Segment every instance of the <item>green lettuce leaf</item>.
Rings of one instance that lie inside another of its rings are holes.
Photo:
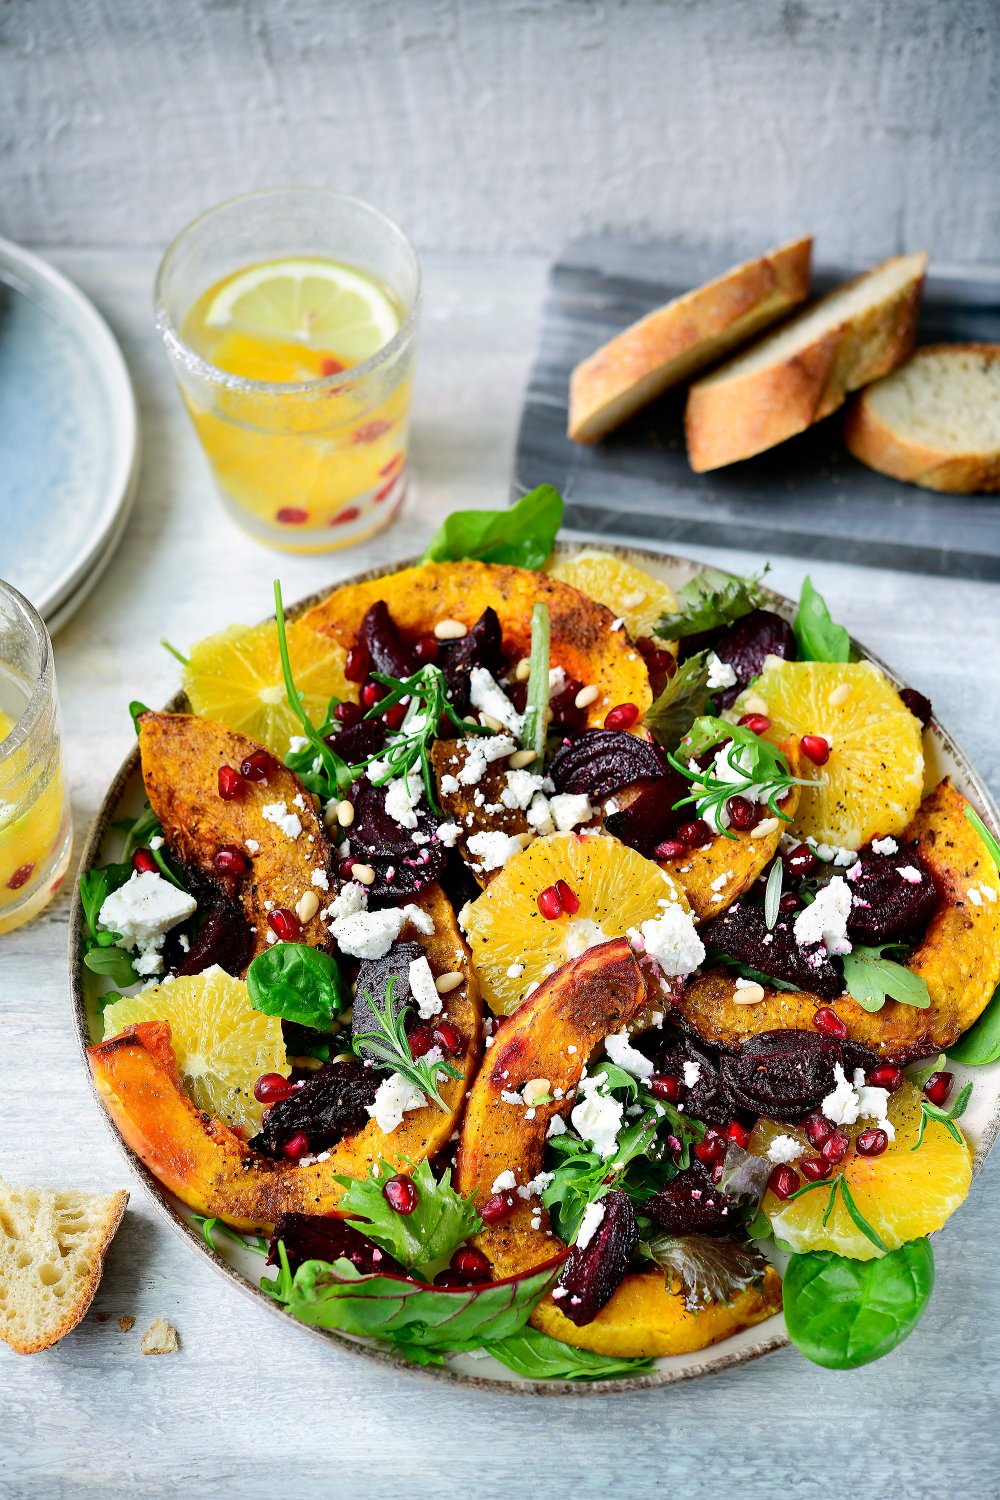
[[[711,694],[708,684],[707,650],[688,657],[667,682],[662,692],[646,712],[643,723],[661,745],[673,751],[698,718],[704,714]]]
[[[799,608],[792,626],[801,658],[820,662],[847,663],[850,657],[850,638],[847,629],[833,622],[825,601],[806,575],[801,588]]]
[[[423,557],[425,563],[471,559],[496,564],[507,564],[535,570],[543,567],[550,554],[563,517],[563,500],[552,485],[542,485],[526,495],[512,507],[502,510],[457,511],[447,517],[432,539]]]
[[[488,1353],[518,1374],[530,1379],[596,1380],[644,1373],[654,1368],[652,1360],[605,1356],[592,1351],[567,1345],[528,1325],[504,1339],[485,1346]]]
[[[451,1170],[446,1170],[439,1181],[434,1178],[428,1162],[424,1160],[413,1171],[411,1179],[419,1194],[417,1204],[412,1213],[404,1215],[392,1210],[381,1191],[386,1180],[395,1174],[395,1169],[384,1161],[380,1163],[380,1176],[359,1180],[345,1177],[336,1179],[346,1188],[338,1209],[348,1216],[366,1221],[360,1227],[365,1234],[409,1269],[430,1277],[447,1265],[458,1246],[482,1227],[472,1199],[466,1199],[451,1186]]]
[[[332,1021],[351,1005],[350,985],[336,960],[319,950],[304,944],[278,943],[258,954],[250,964],[246,978],[250,1004],[256,1011],[319,1030],[329,1030]]]
[[[683,607],[675,613],[666,614],[657,622],[655,633],[666,640],[700,634],[733,623],[764,603],[766,596],[759,577],[742,577],[706,567],[701,573],[680,588],[678,598]]]

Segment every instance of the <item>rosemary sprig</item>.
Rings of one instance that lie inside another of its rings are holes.
[[[911,1150],[916,1151],[922,1143],[927,1123],[932,1120],[943,1125],[955,1141],[960,1145],[964,1143],[964,1138],[955,1121],[964,1114],[969,1102],[973,1086],[971,1081],[964,1086],[950,1110],[943,1109],[925,1098],[921,1098],[921,1115],[917,1140]]]
[[[460,1070],[444,1060],[430,1061],[426,1056],[414,1060],[405,1030],[405,1019],[410,1007],[405,1005],[397,1014],[394,1010],[393,1000],[396,978],[391,975],[387,981],[382,1007],[377,1003],[369,991],[365,991],[365,996],[376,1022],[376,1030],[359,1034],[354,1039],[356,1045],[363,1044],[365,1050],[379,1062],[399,1074],[433,1101],[443,1111],[449,1110],[437,1087],[437,1075],[443,1071],[450,1078],[459,1079],[463,1076]]]
[[[408,701],[407,713],[398,732],[385,747],[351,769],[356,776],[369,769],[373,763],[385,763],[386,769],[369,778],[376,787],[407,775],[419,764],[428,804],[436,816],[441,814],[436,800],[430,754],[443,715],[464,736],[490,734],[490,730],[478,723],[461,718],[447,698],[445,675],[439,667],[428,663],[405,680],[376,672],[371,674],[376,681],[390,690],[365,716],[367,720],[379,716],[398,703]]]
[[[300,721],[305,736],[320,759],[329,785],[329,793],[331,797],[346,791],[361,772],[358,768],[350,767],[335,752],[312,722],[304,707],[301,694],[295,687],[289,656],[280,582],[274,580],[274,592],[279,652],[288,704]]]
[[[786,822],[790,821],[790,815],[782,812],[776,803],[795,785],[812,784],[792,775],[782,752],[748,728],[710,716],[701,716],[674,752],[668,754],[668,763],[692,783],[691,793],[674,804],[676,809],[694,802],[699,816],[704,817],[729,839],[736,836],[721,824],[721,814],[729,798],[755,788],[759,799],[762,791],[766,792],[765,802],[771,814]],[[697,757],[727,741],[728,745],[723,752],[726,764],[732,776],[724,779],[696,765]]]
[[[788,1201],[791,1202],[807,1193],[829,1186],[830,1194],[822,1218],[822,1225],[826,1226],[831,1218],[836,1200],[839,1191],[847,1213],[861,1233],[878,1249],[889,1254],[889,1248],[859,1210],[846,1180],[843,1176],[837,1176],[832,1183],[819,1181],[807,1184],[790,1195]]]

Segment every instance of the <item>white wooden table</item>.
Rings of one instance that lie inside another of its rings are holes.
[[[133,1190],[93,1311],[78,1330],[48,1354],[20,1359],[0,1344],[0,1494],[12,1500],[61,1496],[360,1497],[364,1500],[449,1500],[514,1491],[545,1497],[747,1497],[996,1495],[1000,1385],[1000,1152],[988,1163],[967,1204],[937,1242],[938,1289],[923,1323],[899,1352],[857,1374],[824,1373],[790,1350],[706,1381],[633,1397],[548,1400],[485,1395],[391,1372],[316,1343],[233,1293],[167,1229],[126,1169],[91,1093],[72,1032],[66,977],[67,896],[34,924],[0,940],[0,1168],[7,1177]],[[276,570],[290,600],[382,559],[417,551],[442,514],[456,506],[502,504],[545,272],[538,260],[430,259],[414,449],[418,488],[393,530],[355,552],[297,559],[270,553],[247,540],[222,517],[153,332],[150,291],[155,261],[147,253],[63,252],[52,257],[96,299],[121,339],[137,385],[145,452],[138,505],[123,544],[97,591],[55,641],[78,841],[133,736],[127,701],[163,702],[177,686],[176,665],[157,642],[165,635],[181,647],[224,624],[268,615]],[[1000,588],[817,563],[811,570],[837,618],[929,696],[998,793],[1000,761],[994,706],[1000,686]],[[138,1337],[158,1314],[177,1325],[182,1347],[174,1357],[142,1358]],[[778,589],[796,592],[802,568],[779,557],[770,577]],[[703,557],[745,570],[764,561],[753,555],[705,551]],[[129,1334],[118,1331],[121,1313],[138,1320]]]

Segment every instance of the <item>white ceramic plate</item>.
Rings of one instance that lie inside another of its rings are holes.
[[[94,585],[120,539],[133,500],[138,470],[138,432],[135,399],[122,354],[108,327],[86,296],[43,260],[0,238],[0,523],[0,573],[31,600],[52,631],[64,623]]]
[[[492,1360],[463,1355],[450,1359],[445,1367],[418,1368],[401,1357],[344,1334],[296,1325],[309,1337],[330,1340],[362,1356],[435,1378],[467,1383],[500,1391],[575,1395],[619,1393],[678,1382],[746,1362],[788,1343],[781,1314],[697,1353],[657,1358],[653,1372],[623,1379],[591,1382],[528,1381]],[[109,1118],[109,1123],[130,1166],[145,1184],[167,1222],[226,1277],[273,1316],[290,1317],[258,1288],[263,1260],[221,1235],[217,1237],[221,1254],[210,1250],[192,1219],[192,1213],[168,1192],[128,1147]],[[118,858],[122,842],[111,826],[116,818],[137,816],[144,800],[137,748],[119,769],[96,819],[83,854],[82,871]],[[946,730],[935,722],[924,736],[928,788],[947,775],[993,828],[1000,831],[1000,814],[964,752]],[[1000,1063],[982,1069],[954,1068],[960,1080],[974,1077],[976,1086],[961,1125],[974,1146],[974,1171],[979,1171],[1000,1129]],[[69,944],[69,966],[75,1018],[81,1049],[102,1039],[94,999],[101,985],[81,964],[82,912],[78,894],[74,897]],[[703,569],[701,564],[652,551],[606,547],[677,588]],[[411,563],[403,561],[340,581],[339,586],[393,573]],[[768,602],[790,620],[796,605],[773,593]],[[557,556],[568,557],[595,543],[582,541],[557,545]],[[854,643],[860,654],[878,665],[898,687],[905,686],[884,663]],[[288,611],[295,615],[327,595],[325,590]],[[184,711],[187,702],[181,695],[166,706],[169,711]]]

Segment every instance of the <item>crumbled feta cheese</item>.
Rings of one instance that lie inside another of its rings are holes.
[[[500,800],[503,806],[512,810],[524,810],[528,808],[536,794],[542,791],[545,785],[545,778],[526,769],[519,769],[507,772],[505,784],[500,794]]]
[[[333,921],[352,916],[367,909],[368,897],[367,889],[358,882],[351,882],[346,884],[323,913],[326,920]]]
[[[165,840],[162,835],[155,835],[150,837],[148,845],[151,851],[156,851],[163,847]]]
[[[538,835],[545,835],[553,832],[555,828],[548,798],[539,792],[533,798],[525,816],[529,825]]]
[[[438,826],[437,833],[438,840],[445,848],[453,848],[461,831],[459,824],[452,822],[446,822]]]
[[[517,748],[515,740],[508,734],[471,738],[460,742],[460,746],[465,752],[463,764],[458,774],[457,780],[460,785],[471,786],[477,785],[485,773],[488,765],[497,760],[509,757]]]
[[[405,829],[416,829],[418,821],[415,810],[423,795],[422,781],[416,776],[403,776],[389,782],[385,788],[385,809],[388,816]]]
[[[469,674],[469,698],[473,707],[496,720],[516,737],[520,738],[524,725],[524,716],[518,712],[509,698],[486,668],[474,666]]]
[[[302,793],[297,793],[293,799],[293,805],[301,811],[305,811],[306,807],[306,803]]]
[[[853,892],[842,876],[836,876],[820,889],[814,901],[795,915],[793,926],[795,940],[801,948],[821,943],[829,955],[841,955],[851,952],[853,946],[847,936],[847,924],[853,902]]]
[[[584,794],[565,793],[553,796],[549,800],[549,809],[557,830],[561,832],[567,832],[579,825],[590,821],[593,816],[593,810],[589,798]]]
[[[605,1040],[605,1050],[611,1061],[626,1072],[639,1079],[647,1079],[654,1073],[653,1063],[632,1045],[627,1031],[623,1030],[607,1036]]]
[[[440,788],[442,795],[449,796],[456,795],[460,789],[460,784],[458,780],[454,775],[445,773],[441,778],[440,783]]]
[[[525,966],[523,963],[514,963],[507,967],[506,973],[507,977],[515,979],[520,977],[524,974]]]
[[[560,695],[565,689],[567,685],[567,677],[564,669],[560,665],[549,669],[549,700]]]
[[[519,1092],[508,1090],[501,1090],[501,1097],[502,1101],[516,1107],[524,1107],[525,1101]]]
[[[365,959],[381,958],[387,953],[408,921],[427,935],[434,930],[432,919],[418,907],[410,903],[400,908],[389,908],[373,912],[362,910],[337,918],[330,924],[330,929],[341,951],[348,955]]]
[[[443,1006],[442,999],[436,988],[433,974],[426,957],[422,955],[409,963],[408,974],[409,988],[421,1019],[428,1020],[441,1013]]]
[[[408,1080],[398,1073],[393,1073],[378,1086],[373,1104],[367,1107],[367,1113],[374,1119],[381,1130],[387,1134],[391,1133],[402,1123],[404,1113],[424,1107],[427,1103],[426,1096]]]
[[[615,632],[621,630],[625,624],[625,617],[616,617],[612,622],[610,626],[610,631]]]
[[[998,899],[997,890],[981,882],[978,886],[968,887],[967,895],[974,905],[982,906],[984,900],[992,904],[996,903]]]
[[[788,1135],[783,1134],[774,1138],[769,1147],[767,1154],[770,1161],[776,1164],[785,1164],[796,1160],[804,1154],[806,1148],[796,1139]]]
[[[896,873],[907,883],[914,885],[920,884],[923,878],[920,871],[911,865],[906,866],[896,867]]]
[[[572,1110],[570,1118],[575,1130],[585,1140],[590,1143],[602,1158],[607,1158],[615,1154],[624,1113],[623,1105],[608,1094],[601,1092],[602,1077],[585,1075],[581,1078],[579,1089],[584,1098]]]
[[[105,898],[97,920],[105,929],[119,934],[123,946],[136,951],[139,955],[134,964],[137,973],[144,977],[162,972],[161,950],[167,933],[195,912],[197,904],[194,898],[154,872],[134,872],[128,881]]]
[[[709,690],[725,689],[734,686],[738,680],[736,672],[732,665],[721,660],[715,652],[709,652],[706,663],[708,672],[707,685]]]
[[[261,813],[264,819],[272,823],[277,827],[291,840],[295,839],[302,833],[302,823],[297,813],[290,813],[285,801],[264,805],[261,809]]]
[[[605,1206],[603,1202],[598,1201],[589,1204],[585,1210],[575,1242],[576,1246],[582,1250],[588,1246],[595,1233],[605,1218]]]
[[[751,803],[766,803],[777,793],[785,789],[777,783],[753,783],[746,785],[746,778],[753,773],[748,758],[748,747],[729,744],[720,747],[707,774],[720,781],[733,785],[735,791]],[[729,827],[729,817],[725,798],[714,804],[709,797],[696,802],[696,813],[718,832]],[[704,774],[696,761],[690,761],[690,767],[695,778]],[[699,782],[695,779],[694,790],[698,790]]]
[[[822,1114],[836,1125],[855,1123],[859,1116],[860,1110],[858,1097],[851,1082],[847,1079],[841,1063],[834,1063],[835,1088],[822,1100]]]
[[[308,737],[297,735],[291,735],[289,741],[289,753],[298,753],[305,749],[309,743]]]
[[[695,928],[692,914],[683,910],[678,904],[670,904],[659,917],[644,920],[639,930],[630,929],[627,935],[635,947],[652,957],[668,977],[688,975],[705,960],[705,948]]]
[[[693,1088],[698,1082],[701,1075],[701,1065],[696,1061],[688,1060],[683,1062],[682,1072],[684,1085],[688,1088]]]
[[[259,842],[252,838],[246,838],[245,843],[246,848],[252,855],[259,852],[260,846]]]
[[[734,872],[730,871],[722,872],[711,881],[711,889],[717,893],[722,891],[722,890],[732,878]]]
[[[187,934],[181,933],[178,939],[181,951],[186,954],[190,951],[190,940]]]
[[[496,1194],[507,1191],[513,1191],[516,1187],[516,1177],[512,1170],[508,1169],[503,1171],[494,1179],[491,1189],[491,1193]]]
[[[873,851],[886,856],[892,855],[898,852],[898,845],[895,839],[891,837],[872,840],[872,846]]]
[[[551,1117],[546,1133],[546,1139],[551,1139],[566,1132],[566,1126],[561,1116],[557,1114]]]
[[[325,891],[329,891],[330,885],[328,873],[324,867],[317,867],[312,870],[311,875],[311,885]]]
[[[856,851],[832,844],[818,843],[810,835],[806,841],[821,861],[839,867],[852,866],[857,859]]]
[[[500,831],[490,831],[473,834],[467,839],[467,848],[474,857],[480,869],[486,872],[502,868],[524,847],[522,835],[507,835]]]
[[[525,1200],[535,1197],[539,1197],[555,1178],[555,1172],[539,1171],[530,1181],[516,1189],[518,1196]]]

